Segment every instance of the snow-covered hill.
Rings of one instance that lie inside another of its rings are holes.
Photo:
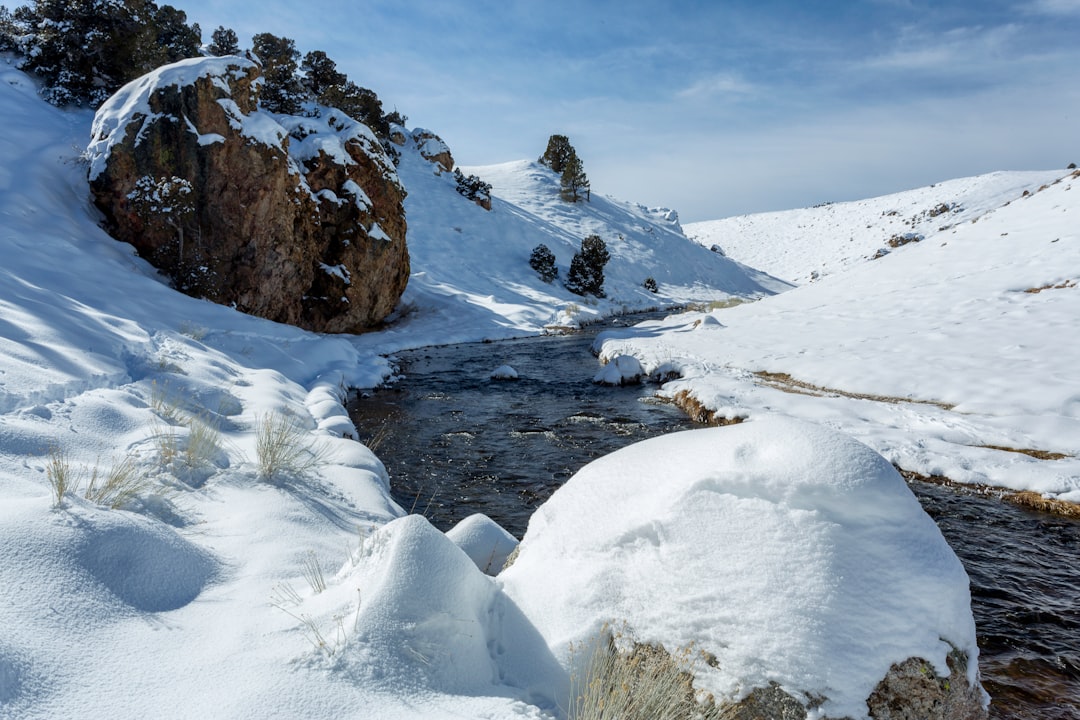
[[[564,699],[550,695],[563,673],[525,620],[508,612],[495,586],[423,519],[393,524],[404,512],[389,498],[387,474],[378,458],[360,443],[342,404],[343,388],[376,386],[391,373],[383,354],[405,347],[543,332],[545,324],[579,322],[602,313],[692,299],[764,295],[784,285],[711,254],[682,237],[667,222],[598,198],[591,204],[525,209],[498,198],[490,214],[456,194],[452,178],[404,147],[400,174],[410,191],[407,208],[414,274],[397,324],[360,337],[314,335],[177,293],[127,245],[106,236],[90,203],[83,158],[93,116],[85,111],[63,112],[42,102],[30,77],[4,66],[0,70],[0,397],[0,718],[346,717],[361,709],[375,718],[548,717]],[[605,235],[613,248],[608,299],[594,303],[542,282],[527,265],[532,246],[547,241],[564,269],[585,228]],[[661,283],[655,297],[639,287],[650,273]],[[487,641],[511,640],[504,653],[491,658]],[[272,453],[274,441],[299,453],[291,459]],[[102,487],[109,482],[129,485],[131,497]],[[312,583],[316,567],[330,589],[323,593]]]
[[[448,343],[536,334],[552,326],[573,326],[609,314],[732,297],[756,298],[789,289],[791,285],[711,252],[686,239],[671,212],[661,212],[595,195],[590,202],[568,203],[559,199],[558,175],[535,162],[521,161],[494,166],[463,168],[464,172],[477,175],[492,185],[493,206],[489,212],[458,194],[453,176],[423,158],[410,138],[403,147],[398,173],[409,194],[405,203],[413,274],[403,300],[402,318],[376,339],[383,350],[401,343],[416,345],[418,338],[431,338],[431,342]],[[599,234],[612,256],[604,271],[606,299],[575,295],[562,286],[572,258],[588,234]],[[545,284],[529,265],[530,254],[537,245],[546,244],[555,256],[560,279]],[[648,276],[657,280],[656,294],[642,286]]]
[[[1043,173],[1027,176],[1041,183],[1026,196],[1014,185],[1011,201],[990,209],[1008,183],[966,201],[980,213],[875,261],[864,262],[764,301],[712,313],[678,316],[639,337],[607,340],[604,355],[633,354],[648,368],[681,369],[686,378],[667,387],[669,393],[687,390],[708,407],[728,417],[777,411],[823,423],[856,436],[904,469],[961,481],[1036,492],[1080,503],[1080,345],[1075,325],[1080,313],[1080,173],[1060,170],[1049,177]],[[880,214],[874,200],[869,225]]]
[[[717,246],[729,257],[793,283],[802,284],[845,269],[890,252],[894,252],[958,225],[976,220],[989,211],[1015,200],[1062,176],[1063,170],[1022,172],[997,172],[981,176],[951,180],[912,190],[858,201],[825,204],[809,208],[740,216],[686,225],[686,234],[706,247]]]

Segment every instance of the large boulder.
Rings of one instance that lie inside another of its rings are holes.
[[[579,681],[572,694],[601,692],[584,702],[624,708],[656,701],[652,691],[668,693],[667,710],[617,715],[628,719],[642,717],[807,718],[967,720],[986,717],[985,695],[979,683],[975,631],[966,572],[931,519],[886,459],[846,435],[793,419],[763,415],[736,426],[676,433],[638,443],[589,464],[558,490],[533,516],[514,563],[498,575],[505,592],[524,612]]]
[[[313,106],[306,117],[273,115],[258,109],[261,67],[242,57],[188,59],[159,69],[126,85],[99,108],[92,127],[90,181],[93,197],[114,236],[135,246],[139,253],[168,275],[179,289],[266,318],[322,332],[356,332],[372,327],[394,310],[410,274],[402,189],[392,161],[369,128],[337,110]]]

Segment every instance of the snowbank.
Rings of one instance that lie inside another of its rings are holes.
[[[1033,492],[1065,501],[1080,502],[1080,462],[1075,438],[1080,437],[1080,402],[1075,369],[1080,362],[1075,320],[1080,314],[1080,177],[1072,171],[1027,196],[1022,194],[971,221],[932,234],[879,260],[864,263],[777,296],[725,309],[672,316],[665,321],[604,333],[596,345],[602,360],[628,354],[637,358],[650,375],[674,370],[683,378],[665,385],[662,393],[673,398],[683,395],[726,417],[753,415],[758,409],[781,412],[834,427],[856,436],[902,469],[961,482]]]
[[[774,681],[796,698],[824,697],[820,713],[832,717],[866,717],[866,699],[893,664],[918,656],[930,662],[940,677],[949,675],[946,658],[953,648],[978,657],[966,572],[935,526],[887,460],[847,436],[788,418],[768,416],[729,428],[689,431],[644,441],[589,464],[562,487],[534,514],[514,564],[499,576],[504,589],[539,629],[554,654],[567,663],[571,644],[585,644],[606,626],[624,627],[636,642],[661,645],[672,653],[686,647],[714,656],[716,661],[694,663],[698,686],[725,700],[735,700]],[[967,680],[975,683],[977,670],[972,662]]]

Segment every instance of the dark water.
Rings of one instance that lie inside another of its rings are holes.
[[[372,444],[387,466],[395,499],[405,508],[423,514],[443,530],[476,511],[486,514],[519,538],[524,534],[530,514],[560,485],[590,460],[645,438],[698,426],[675,408],[652,400],[653,387],[609,388],[590,382],[599,365],[588,350],[594,332],[579,335],[429,348],[399,355],[401,381],[355,400],[349,409],[364,441]],[[984,685],[992,696],[991,717],[1012,720],[1080,720],[1080,522],[1021,509],[995,499],[916,482],[912,488],[965,565],[971,579],[973,610],[979,635]],[[521,376],[515,381],[491,380],[491,371],[503,364],[510,364]]]

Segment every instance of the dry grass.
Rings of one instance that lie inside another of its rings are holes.
[[[303,427],[298,420],[288,415],[272,412],[258,418],[256,429],[256,451],[259,476],[264,480],[278,479],[284,476],[302,476],[326,462],[326,448],[318,445],[307,428]]]
[[[1076,280],[1067,280],[1069,281],[1064,281],[1058,284],[1047,284],[1042,286],[1025,289],[1024,292],[1030,294],[1038,294],[1045,290],[1058,289],[1065,289],[1078,286]]]
[[[84,492],[84,497],[97,504],[107,506],[112,510],[123,506],[145,491],[151,482],[140,470],[137,456],[128,455],[113,463],[106,471],[101,472],[97,466],[92,471],[90,480]]]
[[[681,390],[670,400],[692,420],[699,423],[714,426],[725,426],[738,424],[744,421],[747,417],[739,416],[732,418],[720,416],[715,411],[708,408],[687,390]]]
[[[66,454],[61,448],[54,446],[49,448],[45,467],[46,475],[52,491],[53,501],[53,507],[62,507],[65,495],[76,492],[80,479],[79,475],[74,471]]]
[[[977,447],[1025,455],[1036,459],[1052,461],[1065,459],[1070,457],[1069,455],[1062,453],[1033,449],[1006,447],[1008,446],[986,445],[978,445]]]
[[[893,404],[918,404],[934,406],[946,410],[953,410],[955,406],[942,402],[901,397],[853,392],[821,386],[795,379],[786,373],[774,373],[763,371],[753,373],[759,384],[790,393],[822,397],[841,397]]]
[[[961,483],[941,475],[926,475],[894,466],[906,480],[924,482],[948,487],[958,491],[994,497],[1029,509],[1067,517],[1080,519],[1080,504],[1052,498],[1047,498],[1038,493],[1030,491],[1017,491],[976,483]]]

